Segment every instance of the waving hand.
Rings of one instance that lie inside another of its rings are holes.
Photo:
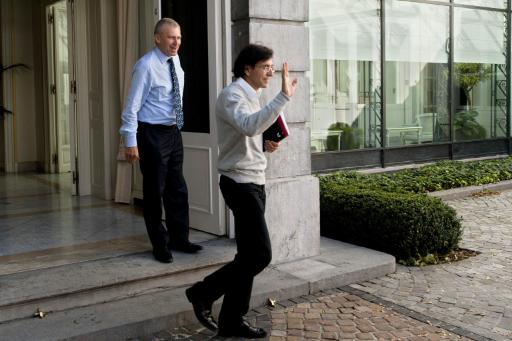
[[[289,76],[288,63],[284,61],[282,71],[282,89],[283,93],[289,97],[293,96],[297,87],[298,80],[295,78],[290,83]]]

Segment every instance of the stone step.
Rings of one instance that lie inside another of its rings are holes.
[[[75,288],[74,293],[55,295],[53,302],[60,307],[41,319],[28,316],[0,323],[0,340],[99,340],[125,340],[132,337],[145,337],[159,331],[187,324],[195,321],[191,306],[186,300],[184,291],[187,285],[221,264],[212,262],[214,254],[232,257],[234,252],[234,244],[224,240],[211,243],[225,243],[222,252],[212,245],[205,245],[205,252],[200,256],[206,258],[202,266],[196,267],[193,274],[179,281],[174,278],[162,279],[160,287],[145,284],[141,286],[150,289],[139,290],[132,296],[127,295],[127,285],[121,285],[118,296],[113,295],[118,284],[108,284],[102,277],[108,274],[112,280],[122,273],[123,269],[110,269],[114,275],[102,268],[95,274],[98,287],[96,290],[86,289],[87,285],[80,283],[87,278],[73,280]],[[254,307],[264,305],[268,298],[280,300],[311,294],[322,290],[341,286],[382,276],[395,271],[395,258],[383,253],[352,245],[327,239],[321,239],[321,255],[283,264],[271,265],[261,274],[257,276],[254,284],[251,305]],[[80,293],[85,294],[80,299],[81,305],[60,303]],[[142,260],[132,261],[131,265],[138,264],[141,272],[138,280],[143,282],[142,277],[147,275],[142,267]],[[30,300],[20,301],[18,305],[31,304]],[[117,279],[117,283],[124,280],[126,276]],[[219,311],[218,302],[213,311]],[[173,264],[180,265],[177,258]],[[181,261],[188,257],[184,255]]]
[[[170,264],[157,263],[150,252],[137,253],[108,258],[10,274],[0,276],[0,323],[12,320],[31,317],[37,309],[49,312],[56,312],[104,302],[108,302],[159,291],[182,287],[194,282],[203,276],[231,260],[236,252],[236,248],[233,241],[225,239],[217,239],[202,243],[205,250],[193,255],[174,252],[174,262]]]

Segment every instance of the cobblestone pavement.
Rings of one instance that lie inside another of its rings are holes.
[[[264,340],[277,341],[326,340],[410,340],[414,341],[427,340],[470,340],[464,337],[454,334],[435,326],[429,321],[422,322],[397,312],[388,304],[373,303],[342,290],[357,291],[346,287],[341,289],[325,291],[314,295],[300,297],[282,302],[273,309],[261,308],[251,311],[248,317],[250,323],[264,328],[270,331],[270,335]],[[191,325],[159,333],[147,339],[153,341],[188,340],[243,340],[239,338],[223,338],[217,337],[209,331],[199,325]],[[145,338],[138,341],[146,341]]]
[[[249,321],[270,331],[269,341],[320,340],[512,340],[512,190],[494,195],[461,199],[448,202],[463,217],[464,233],[461,247],[482,252],[478,256],[454,263],[417,268],[413,267],[398,266],[396,273],[377,279],[282,302],[273,309],[261,308],[250,311]],[[220,340],[199,325],[193,325],[159,333],[147,339],[152,341],[183,340]]]
[[[495,195],[466,198],[447,202],[463,217],[464,232],[461,247],[482,252],[478,256],[450,264],[422,267],[422,268],[398,266],[396,273],[382,278],[351,286],[353,287],[427,316],[433,316],[452,325],[493,340],[512,340],[512,191],[506,191]]]

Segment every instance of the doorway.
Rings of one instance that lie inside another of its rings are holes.
[[[47,77],[49,129],[49,147],[50,159],[49,173],[69,173],[71,169],[70,109],[70,93],[69,89],[70,79],[68,51],[69,51],[68,36],[68,27],[66,1],[62,0],[46,6],[46,28],[47,38],[46,42],[47,60]]]
[[[218,151],[215,124],[215,104],[218,94],[226,84],[225,70],[230,70],[230,61],[225,57],[231,53],[226,41],[230,41],[230,0],[218,0],[195,3],[185,0],[161,0],[161,17],[171,17],[180,23],[183,39],[179,54],[185,74],[185,87],[183,96],[185,120],[183,134],[185,157],[183,169],[189,190],[190,227],[218,235],[226,235],[226,209],[218,185],[217,159]]]

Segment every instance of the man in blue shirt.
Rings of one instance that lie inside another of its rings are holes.
[[[140,166],[143,176],[144,220],[153,249],[153,255],[160,262],[169,263],[173,261],[171,250],[176,250],[188,253],[195,253],[202,249],[200,245],[189,243],[189,211],[187,186],[182,172],[183,158],[183,144],[180,130],[183,124],[182,97],[184,85],[184,73],[181,67],[178,52],[181,42],[181,29],[177,22],[168,18],[163,18],[155,25],[154,38],[156,47],[144,55],[134,66],[131,85],[122,115],[122,124],[120,131],[125,141],[127,161],[134,162],[140,159]],[[162,223],[162,200],[164,205],[166,228]]]

